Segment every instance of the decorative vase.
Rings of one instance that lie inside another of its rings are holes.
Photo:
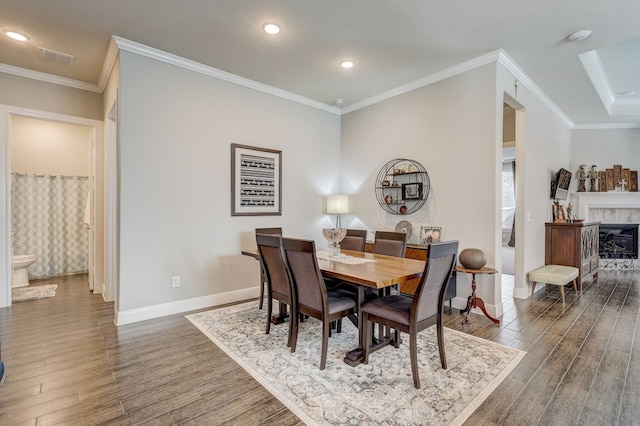
[[[347,228],[324,228],[323,231],[323,235],[328,242],[330,243],[329,248],[330,254],[333,256],[339,256],[341,252],[340,249],[340,243],[345,237],[347,232]]]
[[[466,248],[460,252],[459,261],[465,268],[470,269],[478,270],[485,266],[487,261],[487,256],[482,250],[474,248]]]

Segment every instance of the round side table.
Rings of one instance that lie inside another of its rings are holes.
[[[468,323],[469,314],[472,308],[480,308],[486,317],[498,325],[501,321],[493,317],[487,313],[483,300],[476,296],[476,275],[481,274],[493,274],[498,273],[496,269],[485,267],[478,269],[469,269],[462,266],[456,266],[456,271],[472,274],[472,294],[468,298],[467,307],[460,313],[466,315],[462,322],[463,325]]]

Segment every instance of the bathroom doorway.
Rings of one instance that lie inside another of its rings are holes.
[[[61,176],[63,180],[70,176],[84,176],[84,199],[78,201],[83,207],[83,217],[88,223],[84,229],[87,244],[86,248],[85,271],[89,272],[88,289],[92,291],[96,288],[96,280],[100,280],[100,271],[104,262],[100,257],[104,250],[98,250],[102,240],[101,223],[103,204],[96,190],[96,175],[102,171],[96,166],[102,141],[102,123],[94,120],[4,106],[3,118],[0,122],[0,145],[7,155],[0,159],[6,165],[5,172],[0,178],[5,190],[0,205],[7,219],[0,226],[3,238],[0,262],[0,273],[7,278],[0,283],[0,306],[9,306],[11,302],[11,284],[12,266],[11,259],[16,245],[12,222],[11,186],[16,174],[28,175],[32,178],[43,176]],[[65,135],[66,145],[56,141],[56,136]],[[74,152],[70,145],[84,145]],[[82,158],[78,161],[77,156],[79,152]]]
[[[28,268],[30,280],[89,272],[89,288],[92,289],[93,264],[89,241],[91,237],[91,170],[92,128],[85,126],[19,116],[13,116],[11,123],[11,199],[12,255],[32,255],[35,261]]]

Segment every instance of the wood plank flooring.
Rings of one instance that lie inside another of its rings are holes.
[[[20,303],[0,310],[0,342],[7,373],[0,387],[0,425],[175,425],[258,425],[262,424],[293,425],[303,424],[291,412],[185,319],[181,314],[119,327],[113,325],[113,304],[89,292],[85,275],[36,281],[32,285],[58,283],[56,298]],[[499,327],[480,315],[472,315],[468,324],[462,327],[458,310],[446,308],[447,327],[528,351],[525,359],[473,414],[465,424],[472,425],[550,424],[627,425],[640,424],[640,332],[637,325],[640,308],[640,272],[601,271],[597,279],[585,286],[579,298],[567,286],[567,302],[563,308],[557,287],[537,292],[533,300],[515,300],[505,291],[505,312]]]

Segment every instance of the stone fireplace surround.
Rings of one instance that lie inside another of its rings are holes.
[[[591,192],[573,193],[571,196],[571,201],[574,206],[575,217],[582,218],[587,222],[596,222],[616,224],[620,224],[631,223],[636,224],[640,223],[640,192],[623,192],[615,191],[613,192]],[[617,264],[600,259],[599,264],[600,268],[614,269],[640,269],[640,260],[636,259],[632,261],[621,262]]]

